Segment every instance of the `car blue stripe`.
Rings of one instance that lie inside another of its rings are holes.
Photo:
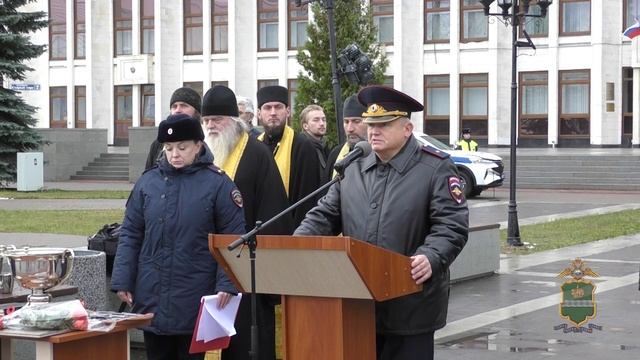
[[[472,163],[472,162],[469,158],[461,157],[452,157],[455,163]]]

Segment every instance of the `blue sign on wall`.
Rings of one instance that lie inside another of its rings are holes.
[[[21,91],[39,91],[40,89],[40,84],[17,84],[15,83],[10,85],[12,90]]]

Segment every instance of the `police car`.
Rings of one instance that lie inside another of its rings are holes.
[[[414,135],[421,144],[431,146],[449,154],[452,160],[458,168],[462,187],[466,197],[470,198],[478,195],[485,189],[501,186],[504,180],[504,166],[501,157],[490,153],[480,152],[468,152],[456,150],[436,139],[426,134],[419,132],[414,132]]]

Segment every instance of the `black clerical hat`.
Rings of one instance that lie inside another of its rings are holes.
[[[363,113],[367,110],[365,106],[361,104],[358,100],[357,95],[352,95],[345,100],[343,108],[343,118],[352,117],[356,117],[361,118]]]
[[[160,123],[158,129],[157,141],[161,143],[182,141],[189,140],[204,140],[204,134],[199,121],[189,116],[189,115],[180,113],[180,114],[171,115],[165,120]]]
[[[392,121],[398,118],[403,117],[410,118],[411,112],[422,111],[423,107],[420,103],[411,97],[401,92],[389,87],[380,85],[374,85],[363,88],[358,94],[358,100],[368,108],[362,115],[364,123],[382,123]]]
[[[277,85],[272,86],[266,86],[259,89],[257,93],[258,108],[261,108],[264,103],[271,102],[278,102],[282,103],[286,106],[288,106],[288,92],[287,88]]]
[[[201,115],[204,116],[214,115],[221,116],[227,116],[238,117],[239,115],[236,97],[232,90],[225,86],[221,85],[217,85],[207,91],[203,98]]]

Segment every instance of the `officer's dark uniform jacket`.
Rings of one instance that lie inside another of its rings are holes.
[[[237,291],[222,268],[217,265],[208,248],[208,233],[244,233],[245,229],[243,210],[234,200],[234,195],[240,194],[235,185],[224,173],[212,166],[213,157],[208,147],[204,146],[192,165],[179,169],[172,168],[163,154],[157,166],[145,172],[136,183],[129,198],[120,235],[118,250],[115,260],[111,287],[113,291],[130,291],[133,296],[133,312],[154,314],[153,322],[145,330],[162,335],[192,334],[194,328],[201,297],[221,291],[233,293]]]
[[[398,154],[386,164],[377,161],[375,153],[353,163],[345,170],[345,179],[331,187],[327,194],[308,214],[296,231],[295,235],[336,235],[341,233],[408,256],[423,254],[429,259],[433,272],[432,277],[424,284],[423,291],[396,299],[376,304],[377,333],[392,335],[414,335],[442,328],[446,323],[449,289],[449,267],[466,243],[468,235],[468,208],[464,198],[459,197],[460,202],[456,201],[450,192],[450,179],[458,176],[455,166],[446,156],[422,148],[413,135]]]

